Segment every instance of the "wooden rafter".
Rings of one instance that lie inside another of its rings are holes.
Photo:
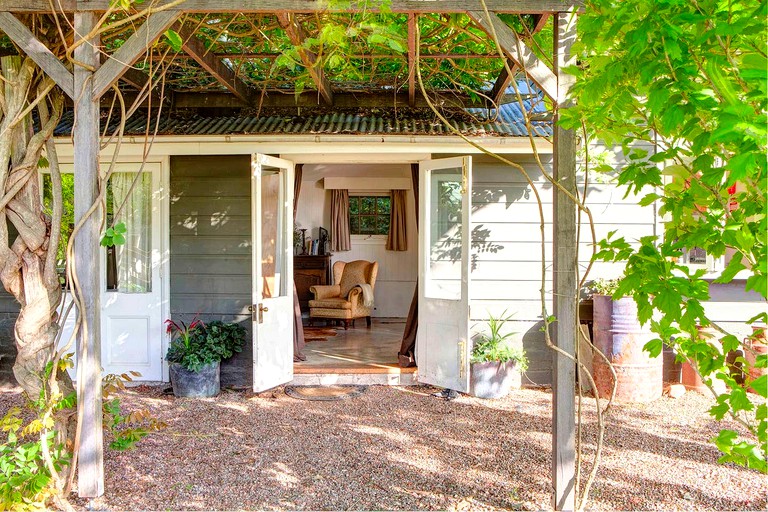
[[[506,90],[514,77],[517,64],[509,58],[507,63],[501,71],[489,95],[494,105],[500,105],[503,100]],[[550,15],[548,14],[536,14],[534,20],[534,27],[530,34],[529,38],[540,31],[545,25]],[[510,75],[509,71],[513,72]]]
[[[187,26],[177,23],[173,27],[183,40],[182,45],[183,51],[189,55],[193,59],[236,97],[244,103],[249,104],[252,97],[252,90],[237,76],[235,72],[220,59],[208,51],[203,42],[194,35],[194,31]]]
[[[307,69],[320,94],[328,105],[333,105],[333,94],[331,84],[325,75],[321,65],[317,59],[317,55],[302,46],[307,36],[301,25],[292,14],[282,12],[277,14],[278,21],[293,45],[296,47],[303,64]]]
[[[150,15],[142,25],[113,53],[94,74],[93,83],[94,93],[98,98],[115,83],[120,77],[146,50],[150,46],[174,23],[179,16],[179,12],[161,11]]]
[[[397,12],[440,13],[463,12],[470,10],[482,11],[484,4],[489,11],[523,14],[553,12],[565,12],[574,7],[583,7],[583,0],[485,0],[484,3],[479,0],[391,0],[390,11]],[[247,13],[304,12],[327,11],[331,9],[358,12],[375,10],[375,7],[361,1],[348,6],[331,7],[326,0],[188,0],[169,9],[181,12],[203,12],[216,13],[233,12]],[[66,12],[85,11],[106,11],[114,0],[57,0],[54,4],[58,10]],[[51,0],[1,0],[0,10],[24,13],[51,11]],[[155,4],[159,7],[172,0],[160,0]]]
[[[0,29],[56,83],[68,97],[75,98],[74,76],[44,44],[36,38],[28,28],[12,14],[8,12],[0,12]]]
[[[489,18],[483,11],[469,11],[469,15],[488,35],[495,33],[503,53],[528,75],[541,89],[546,95],[553,99],[557,98],[557,78],[555,74],[545,63],[541,61],[513,30],[506,25],[495,13],[491,13]]]

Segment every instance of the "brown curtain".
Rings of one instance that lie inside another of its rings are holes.
[[[417,281],[405,326],[400,352],[398,354],[399,365],[402,367],[416,366],[415,355],[415,351],[418,323],[418,279]],[[418,234],[419,208],[419,165],[416,163],[412,163],[411,168],[412,186],[414,194],[414,200],[416,215],[416,229]]]
[[[386,250],[395,251],[407,251],[407,245],[406,208],[406,198],[407,200],[406,190],[391,190],[391,201],[390,224],[386,246]]]
[[[349,222],[349,197],[348,190],[331,190],[331,240],[332,250],[337,251],[347,251],[351,250],[351,246]]]
[[[294,328],[293,332],[294,338],[294,354],[293,358],[294,362],[301,361],[305,361],[306,357],[303,353],[305,342],[302,318],[296,287],[294,282],[293,292],[294,312]],[[294,201],[293,210],[294,226],[296,216],[298,203],[301,187],[301,183],[303,171],[303,164],[298,164],[295,166],[294,187]]]

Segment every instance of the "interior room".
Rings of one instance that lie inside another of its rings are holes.
[[[305,361],[296,362],[294,373],[332,373],[337,371],[367,373],[399,371],[398,354],[417,279],[417,223],[410,163],[364,164],[324,164],[297,165],[296,178],[300,184],[296,204],[294,239],[294,277],[305,329]],[[367,297],[356,284],[369,284],[373,297],[373,306],[365,307]]]

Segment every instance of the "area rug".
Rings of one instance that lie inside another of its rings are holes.
[[[305,326],[304,329],[304,336],[305,342],[320,341],[324,341],[331,337],[336,336],[337,332],[335,328],[327,327]]]
[[[366,391],[367,387],[360,385],[332,385],[324,386],[302,385],[287,385],[284,389],[285,393],[290,397],[303,400],[318,401],[325,401],[342,400],[358,396]]]

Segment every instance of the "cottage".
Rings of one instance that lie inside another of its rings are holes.
[[[419,381],[466,391],[471,340],[491,315],[512,314],[511,329],[532,360],[527,382],[554,385],[553,483],[556,509],[574,508],[574,366],[570,360],[554,357],[542,342],[540,292],[558,319],[556,342],[563,351],[574,353],[577,318],[576,267],[589,261],[589,239],[577,240],[577,210],[546,176],[574,194],[580,184],[596,214],[597,237],[617,228],[629,239],[661,232],[661,218],[609,183],[579,181],[575,169],[576,135],[554,123],[543,102],[565,107],[570,78],[559,70],[570,62],[576,6],[564,1],[390,2],[406,33],[391,35],[382,27],[363,43],[352,35],[359,80],[334,81],[327,73],[340,62],[320,62],[308,32],[318,28],[313,19],[325,3],[234,0],[225,7],[211,0],[165,3],[132,30],[114,31],[75,47],[76,72],[63,65],[19,16],[51,11],[49,2],[6,0],[0,8],[0,29],[19,50],[34,60],[70,99],[72,105],[56,131],[56,149],[73,190],[76,221],[95,198],[100,166],[117,155],[107,187],[107,216],[127,225],[126,244],[97,251],[100,219],[90,218],[77,239],[75,257],[86,303],[80,315],[92,336],[80,337],[83,419],[86,426],[80,452],[80,494],[95,497],[103,492],[100,431],[100,368],[107,372],[139,371],[147,381],[167,381],[165,319],[198,317],[241,322],[249,327],[252,344],[225,370],[225,383],[265,390],[293,380],[358,379],[360,368],[323,370],[298,357],[302,343],[293,339],[296,314],[293,285],[313,278],[297,263],[294,224],[314,241],[308,251],[324,257],[318,279],[328,282],[331,263],[364,260],[378,264],[372,306],[362,315],[380,330],[385,319],[406,319],[403,334],[383,340],[392,348],[356,364],[383,382],[413,382],[414,374],[400,367],[416,362]],[[117,83],[125,91],[149,92],[124,127],[124,140],[99,136],[99,129],[113,134],[116,120],[98,107],[113,104],[108,91]],[[70,16],[76,44],[91,33],[100,13],[113,5],[106,0],[61,0],[56,7]],[[12,356],[11,328],[17,306],[4,296],[0,299],[4,355]],[[529,46],[546,26],[554,49],[551,68]],[[170,27],[181,52],[146,52]],[[368,327],[359,322],[346,331],[361,354]],[[169,94],[161,94],[150,79],[157,63],[164,68]],[[435,10],[447,15],[427,17],[430,42],[419,41],[419,17]],[[486,149],[522,167],[528,176],[485,154]],[[521,13],[519,35],[503,17]],[[725,291],[721,299],[751,301]],[[309,301],[301,313],[316,321]],[[474,94],[455,86],[466,78]],[[165,103],[161,116],[150,106]],[[361,279],[373,285],[373,270]]]

